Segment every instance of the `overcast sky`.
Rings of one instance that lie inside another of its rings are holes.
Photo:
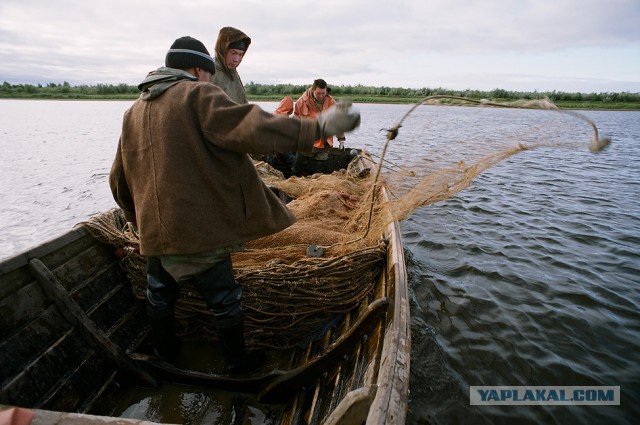
[[[149,71],[163,65],[166,51],[176,38],[187,35],[200,39],[212,54],[219,28],[232,25],[252,37],[252,44],[239,70],[243,82],[309,84],[316,78],[324,78],[331,85],[367,85],[374,86],[492,90],[498,88],[517,91],[616,92],[640,92],[640,0],[241,0],[136,1],[132,0],[89,1],[84,0],[0,0],[0,82],[40,84],[68,82],[72,84],[138,84]]]

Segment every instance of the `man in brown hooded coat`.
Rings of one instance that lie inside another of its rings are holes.
[[[232,99],[236,102],[241,104],[248,103],[244,87],[237,69],[245,55],[251,43],[251,38],[241,31],[232,27],[223,27],[219,32],[215,47],[215,61],[216,71],[210,79],[210,82],[221,88]]]
[[[175,41],[166,55],[165,66],[151,72],[139,86],[142,95],[125,113],[115,159],[109,176],[112,194],[128,220],[139,227],[140,253],[147,257],[147,310],[151,325],[151,334],[156,354],[171,361],[179,350],[174,328],[174,309],[181,281],[190,281],[213,312],[227,372],[231,374],[247,372],[257,367],[261,361],[260,355],[245,350],[242,305],[242,289],[233,276],[230,252],[241,249],[245,242],[283,230],[296,220],[279,198],[260,180],[247,152],[310,151],[316,138],[354,129],[360,122],[359,113],[350,111],[347,104],[330,111],[314,120],[302,120],[269,114],[256,105],[235,103],[218,87],[208,82],[215,71],[213,60],[202,43],[190,37],[181,37]]]

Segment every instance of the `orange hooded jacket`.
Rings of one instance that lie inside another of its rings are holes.
[[[277,108],[274,112],[274,114],[285,115],[290,116],[294,109],[294,105],[293,100],[290,96],[286,96],[286,97],[282,99]]]
[[[313,98],[311,88],[308,88],[296,102],[294,108],[294,115],[299,117],[316,118],[317,114],[325,111],[336,103],[334,98],[328,94],[327,94],[323,103],[322,110],[319,110],[317,105]],[[326,147],[321,138],[314,142],[314,148],[322,149]],[[326,139],[329,146],[333,147],[333,137],[329,137]]]

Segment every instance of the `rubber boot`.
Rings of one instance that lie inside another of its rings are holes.
[[[153,310],[148,308],[147,311],[151,326],[151,341],[153,345],[153,351],[156,356],[170,363],[174,361],[178,353],[180,346],[179,341],[175,332],[175,319],[173,314],[159,314]]]
[[[151,327],[151,338],[154,349],[154,354],[166,361],[172,362],[175,358],[179,349],[179,342],[175,332],[175,304],[179,294],[179,288],[177,283],[173,277],[162,267],[161,260],[157,257],[147,257],[147,304],[146,309]]]
[[[200,293],[213,313],[218,333],[221,348],[225,362],[225,371],[230,374],[238,374],[251,372],[260,366],[264,358],[264,352],[247,352],[245,344],[242,303],[242,288],[235,279],[230,258],[226,258],[194,278],[193,283]]]
[[[217,326],[220,345],[225,361],[225,373],[233,375],[250,373],[258,369],[264,363],[264,352],[261,350],[247,350],[245,345],[244,328],[243,323],[241,320],[238,324],[228,327]]]

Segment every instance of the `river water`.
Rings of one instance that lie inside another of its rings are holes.
[[[550,111],[421,106],[404,121],[396,140],[391,142],[386,158],[389,168],[415,170],[420,177],[449,163],[473,164],[476,159],[519,143],[544,145],[512,155],[479,175],[469,187],[447,199],[419,208],[402,222],[412,301],[412,346],[408,424],[545,423],[636,423],[640,417],[640,126],[640,111],[583,111],[584,116],[596,123],[600,134],[614,139],[611,147],[594,155],[586,147],[592,131],[587,123]],[[62,233],[87,217],[115,206],[109,190],[107,178],[116,147],[123,113],[132,102],[0,100],[0,260]],[[620,386],[620,406],[470,406],[469,386],[523,386]],[[399,121],[411,106],[361,104],[362,126],[348,137],[347,146],[364,147],[379,156],[385,140],[385,130]],[[402,172],[398,193],[419,183]],[[274,111],[276,102],[259,103],[265,110]]]

